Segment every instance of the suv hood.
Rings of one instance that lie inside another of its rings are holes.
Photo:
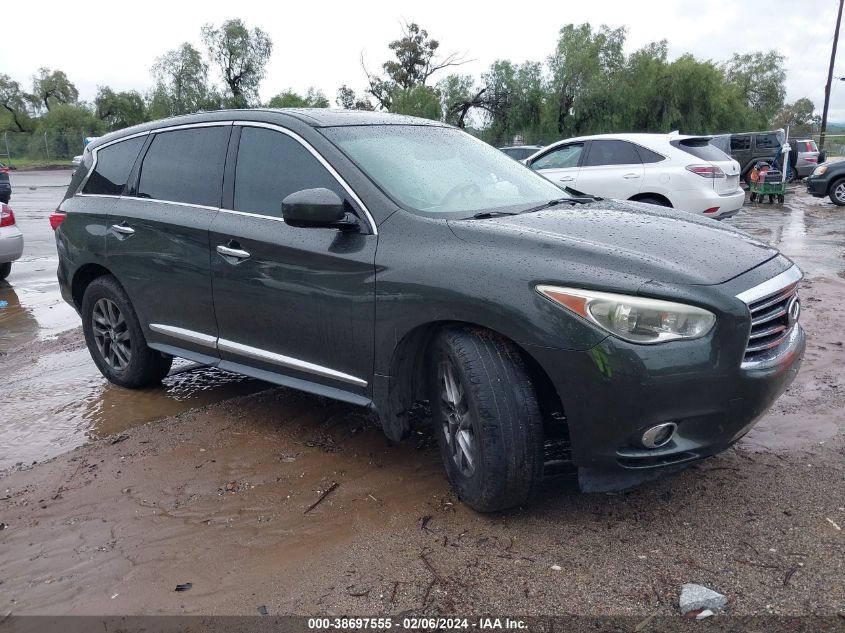
[[[725,282],[777,256],[776,249],[737,230],[681,211],[634,202],[604,200],[584,205],[560,205],[538,212],[482,219],[448,221],[450,228],[459,239],[500,249],[503,257],[515,258],[529,251],[535,255],[555,257],[563,264],[569,261],[574,269],[603,269],[622,276],[673,284],[713,285]]]

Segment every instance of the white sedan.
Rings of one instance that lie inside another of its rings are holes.
[[[673,134],[613,134],[588,136],[568,139],[545,147],[525,160],[526,165],[562,187],[567,186],[584,193],[606,198],[634,200],[678,209],[712,218],[723,219],[737,213],[743,205],[745,194],[740,185],[740,164],[709,143],[710,137]]]

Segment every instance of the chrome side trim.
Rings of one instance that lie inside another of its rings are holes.
[[[213,211],[219,211],[218,207],[185,202],[167,200],[163,200],[133,196],[119,196],[123,200],[127,200],[143,202],[149,202],[161,204],[177,205],[201,209]]]
[[[318,160],[346,191],[349,195],[363,211],[374,235],[378,235],[378,231],[376,223],[373,217],[364,203],[328,161],[312,146],[303,138],[291,130],[275,124],[253,121],[240,121],[236,120],[233,124],[245,127],[255,127],[269,129],[282,133],[292,138],[298,142]]]
[[[156,134],[156,133],[172,131],[195,128],[232,126],[235,122],[231,120],[225,120],[221,121],[209,121],[176,125],[150,130],[150,133]]]
[[[200,345],[212,348],[217,348],[217,338],[213,336],[178,327],[154,323],[149,325],[150,330],[157,333],[166,335],[178,339]]]
[[[798,283],[802,279],[803,274],[796,264],[792,267],[776,276],[754,287],[739,293],[736,297],[748,305],[770,296]]]
[[[325,367],[265,350],[222,339],[217,339],[217,346],[220,351],[226,351],[246,357],[270,363],[323,377],[342,381],[360,387],[366,387],[368,383],[362,379]]]
[[[238,211],[230,209],[225,208],[221,208],[220,211],[222,213],[234,214],[249,217],[253,217],[280,222],[284,222],[284,218],[249,212]]]

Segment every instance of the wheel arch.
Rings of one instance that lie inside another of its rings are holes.
[[[91,282],[100,277],[112,274],[110,270],[99,264],[90,263],[82,265],[74,274],[71,283],[71,295],[74,305],[78,311],[81,310],[83,297],[87,288]]]
[[[430,322],[418,325],[406,333],[394,347],[389,366],[390,370],[386,387],[376,401],[383,427],[388,437],[396,441],[408,435],[413,417],[419,417],[419,402],[428,401],[428,386],[427,358],[432,342],[439,332],[448,327],[461,326],[503,339],[518,350],[534,385],[543,415],[544,426],[559,424],[565,414],[564,404],[551,379],[537,360],[517,341],[489,327],[473,322],[457,320],[443,320]]]
[[[640,192],[629,198],[630,201],[641,201],[647,199],[654,199],[658,200],[665,206],[669,208],[674,208],[674,206],[670,200],[666,196],[662,194],[649,192]]]

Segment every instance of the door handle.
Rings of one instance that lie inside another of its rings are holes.
[[[215,248],[217,252],[225,257],[229,257],[241,260],[249,258],[252,254],[242,249],[224,245],[219,245]],[[235,242],[234,245],[238,245]]]
[[[573,177],[569,176],[566,176],[559,178],[559,181],[562,182],[569,182],[573,181]]]
[[[124,222],[120,224],[111,225],[110,229],[119,239],[123,239],[134,234],[135,230]]]
[[[623,178],[628,179],[633,179],[641,177],[637,174],[633,173],[628,173],[623,176]]]

